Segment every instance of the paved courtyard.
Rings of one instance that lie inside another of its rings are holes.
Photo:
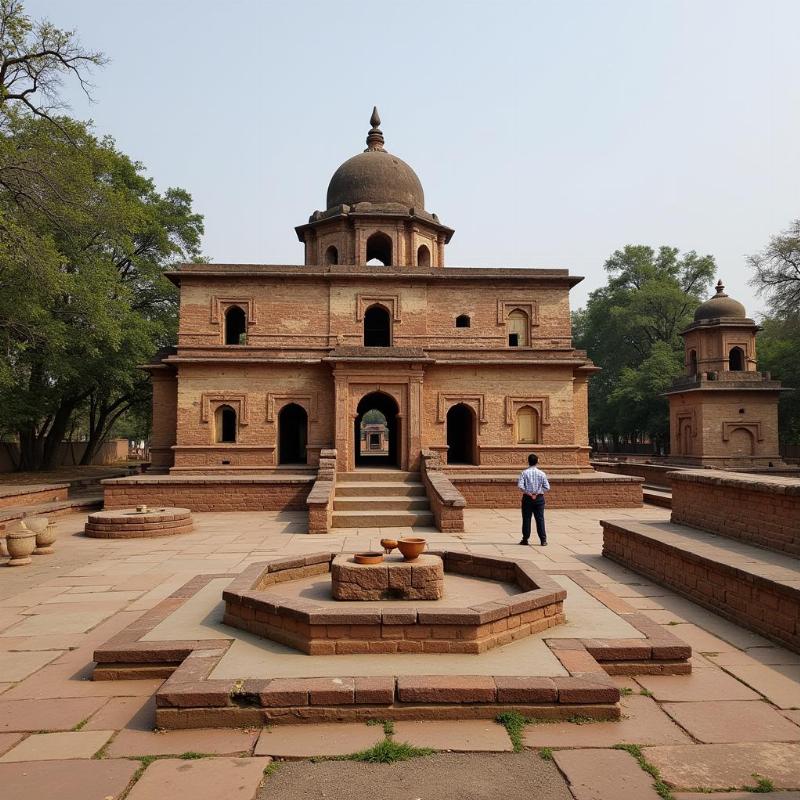
[[[175,798],[349,798],[361,794],[389,798],[507,797],[576,798],[580,800],[648,800],[659,797],[644,766],[656,767],[675,797],[748,797],[745,788],[774,788],[782,798],[800,798],[800,657],[602,558],[599,518],[666,520],[670,512],[648,506],[639,510],[549,511],[549,547],[519,547],[518,515],[512,510],[466,512],[467,532],[457,537],[417,527],[414,534],[427,536],[431,545],[483,554],[530,559],[550,574],[584,571],[609,592],[601,608],[570,585],[566,615],[612,630],[619,620],[607,611],[618,597],[693,646],[693,675],[619,678],[624,719],[614,722],[527,724],[522,734],[523,753],[515,753],[506,728],[488,721],[394,722],[392,740],[451,753],[390,765],[298,759],[344,755],[370,747],[387,737],[383,726],[358,723],[280,726],[254,730],[224,729],[154,732],[154,695],[160,680],[90,681],[93,650],[198,574],[236,574],[252,563],[294,554],[375,549],[381,536],[412,531],[343,529],[326,536],[305,535],[304,515],[291,513],[195,514],[195,532],[163,539],[104,541],[82,537],[85,515],[73,514],[58,519],[60,536],[54,556],[35,557],[30,567],[0,570],[0,795],[6,800],[31,800],[56,793],[64,800]],[[215,597],[165,621],[183,630],[200,627],[218,631]],[[244,644],[236,660],[219,668],[238,673],[263,669],[263,650]],[[405,655],[408,670],[428,670],[433,656]],[[536,655],[535,643],[517,656],[521,673]]]

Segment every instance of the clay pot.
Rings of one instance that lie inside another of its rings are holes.
[[[354,561],[358,564],[364,564],[366,565],[382,563],[384,559],[383,553],[372,551],[368,552],[358,553],[354,554]]]
[[[6,536],[6,544],[11,559],[6,566],[19,566],[28,564],[32,562],[31,556],[36,546],[36,533],[28,528],[21,522],[9,530]]]
[[[399,546],[397,540],[386,538],[380,540],[381,547],[382,546],[386,554],[390,554],[390,553]]]
[[[399,539],[397,545],[404,558],[405,561],[414,561],[426,549],[426,538],[409,537]]]
[[[42,531],[36,532],[36,548],[33,554],[37,555],[48,554],[52,554],[54,551],[53,545],[57,536],[55,522],[49,522]]]

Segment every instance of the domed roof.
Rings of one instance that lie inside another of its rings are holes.
[[[420,181],[413,169],[405,162],[385,150],[383,133],[379,128],[380,118],[375,107],[370,120],[371,128],[367,137],[367,149],[343,163],[336,171],[330,181],[327,192],[327,209],[343,205],[354,206],[360,203],[368,203],[379,206],[397,206],[406,211],[412,208],[424,210],[424,192]]]
[[[694,315],[695,322],[723,318],[746,318],[746,310],[743,304],[728,296],[724,291],[724,285],[720,279],[716,287],[716,294],[697,308]]]

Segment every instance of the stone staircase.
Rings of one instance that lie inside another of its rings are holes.
[[[360,469],[353,472],[337,473],[332,524],[333,528],[367,528],[431,526],[435,523],[420,474],[389,469],[380,470]]]

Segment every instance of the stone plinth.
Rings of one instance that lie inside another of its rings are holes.
[[[139,512],[134,509],[108,510],[90,514],[85,527],[85,535],[95,538],[137,538],[167,536],[191,531],[193,526],[190,510],[186,508],[168,507],[150,508],[145,512]]]
[[[404,561],[401,556],[387,556],[382,563],[369,565],[356,563],[351,555],[338,555],[333,560],[331,566],[332,595],[336,600],[355,601],[370,601],[386,599],[419,600],[437,600],[442,597],[444,585],[444,569],[442,560],[438,555],[423,554],[411,562]]]

